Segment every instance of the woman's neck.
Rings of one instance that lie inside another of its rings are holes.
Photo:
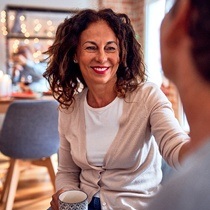
[[[88,105],[94,108],[98,108],[103,107],[109,104],[115,99],[117,95],[116,90],[115,92],[113,88],[111,90],[107,89],[99,90],[99,89],[97,90],[89,89],[87,93],[87,101]]]

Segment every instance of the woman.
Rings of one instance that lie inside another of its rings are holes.
[[[59,164],[56,180],[57,192],[53,197],[51,204],[52,209],[58,209],[58,194],[68,189],[80,189],[88,193],[89,209],[144,209],[149,201],[157,192],[162,178],[161,165],[161,158],[159,151],[169,164],[175,167],[179,165],[178,160],[181,156],[180,149],[190,138],[183,132],[174,116],[170,103],[158,87],[151,83],[147,83],[140,45],[136,39],[134,30],[127,15],[114,13],[111,9],[105,9],[98,11],[88,9],[80,12],[76,15],[67,19],[58,27],[54,43],[49,49],[49,65],[44,76],[48,79],[54,96],[60,103],[59,129],[60,137]],[[96,203],[99,207],[94,207]]]

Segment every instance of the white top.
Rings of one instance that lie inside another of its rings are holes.
[[[96,166],[101,166],[103,165],[104,157],[115,137],[118,131],[119,127],[119,120],[122,114],[123,108],[123,100],[117,97],[111,103],[104,107],[100,108],[94,108],[88,105],[86,98],[85,97],[84,106],[85,119],[86,129],[86,140],[87,154],[87,158],[90,164]]]

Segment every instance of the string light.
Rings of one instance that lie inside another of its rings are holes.
[[[19,45],[20,43],[21,42],[17,39],[15,39],[12,46],[13,51],[12,49],[13,53],[16,53]]]
[[[25,32],[24,35],[26,37],[30,37],[30,33],[29,32]]]
[[[53,42],[52,40],[48,40],[47,43],[48,46],[50,46],[54,43]]]
[[[36,37],[34,40],[34,43],[38,43],[39,41],[38,37],[37,39]]]
[[[12,21],[16,20],[15,19],[15,16],[14,15],[10,15],[9,19]]]
[[[24,39],[24,44],[28,45],[30,43],[29,39]]]
[[[24,15],[21,15],[20,17],[20,21],[24,21],[26,19]]]
[[[18,11],[14,12],[13,12],[2,10],[0,14],[1,32],[3,36],[11,35],[10,36],[9,48],[11,52],[12,53],[16,53],[19,46],[19,45],[23,44],[33,46],[34,50],[34,54],[33,55],[35,62],[41,61],[40,60],[42,56],[42,52],[47,50],[49,46],[53,45],[53,38],[55,35],[57,26],[59,22],[58,23],[59,18],[54,21],[49,18],[49,15],[46,19],[42,17],[39,18],[35,17],[34,20],[32,15],[25,14],[24,15],[22,11],[18,13]],[[15,23],[18,26],[16,30],[12,31],[12,27],[16,26]],[[42,37],[44,38],[44,42],[42,44]],[[46,40],[47,36],[50,39]],[[51,17],[54,18],[54,16]],[[19,39],[17,38],[20,37]],[[38,37],[36,38],[33,37]]]
[[[47,23],[48,26],[51,26],[53,24],[51,20],[48,20]]]
[[[6,26],[5,27],[6,21],[6,11],[4,10],[2,11],[1,12],[1,23],[2,25],[1,30],[3,35],[6,36],[8,34]]]

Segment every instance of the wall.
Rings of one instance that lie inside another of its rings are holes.
[[[25,0],[20,0],[22,1],[16,0],[0,0],[0,11],[4,10],[7,4],[8,5],[16,5],[21,6],[19,5],[27,6],[31,6],[38,7],[63,9],[67,10],[68,9],[73,9],[92,8],[98,8],[98,0],[77,0],[79,1],[71,0]],[[0,33],[0,70],[6,71],[6,55],[5,38],[2,34],[1,30]]]

